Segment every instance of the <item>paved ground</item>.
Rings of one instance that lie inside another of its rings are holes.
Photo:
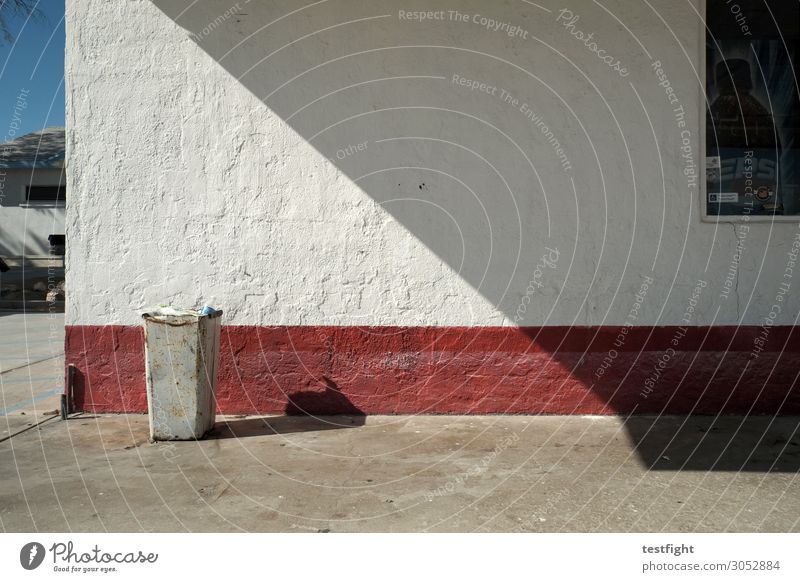
[[[64,315],[60,313],[35,313],[31,314],[0,312],[0,440],[36,424],[56,411],[59,406],[59,394],[63,391]]]
[[[64,313],[21,313],[0,311],[0,373],[6,373],[10,370],[33,363],[55,358],[64,355]]]
[[[115,415],[54,419],[0,443],[0,526],[7,531],[57,530],[162,531],[656,531],[800,531],[800,418],[672,418],[556,417],[426,417],[230,418],[218,424],[211,438],[198,442],[149,444],[146,415]]]

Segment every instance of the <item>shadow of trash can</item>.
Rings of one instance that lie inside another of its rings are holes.
[[[160,307],[142,313],[145,334],[146,376],[150,437],[152,441],[201,439],[214,425],[216,405],[215,398],[216,378],[219,354],[221,311],[206,307],[200,311]]]

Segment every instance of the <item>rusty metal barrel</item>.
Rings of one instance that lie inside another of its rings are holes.
[[[146,377],[150,432],[151,441],[201,439],[214,426],[216,409],[215,392],[219,353],[220,326],[222,311],[205,309],[201,312],[193,310],[181,310],[168,307],[149,310],[142,314],[145,334]]]

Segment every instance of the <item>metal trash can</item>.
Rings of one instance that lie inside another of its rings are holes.
[[[213,427],[215,420],[215,393],[219,351],[221,311],[205,308],[202,312],[165,307],[143,312],[145,340],[147,393],[151,441],[201,439],[205,433]]]

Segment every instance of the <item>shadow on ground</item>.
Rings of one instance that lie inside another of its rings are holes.
[[[216,439],[243,438],[270,435],[276,435],[346,429],[365,425],[366,416],[333,415],[335,416],[280,416],[234,419],[218,421],[212,431],[208,433],[207,438]]]
[[[702,416],[664,416],[656,418],[647,416],[633,416],[626,419],[625,426],[641,460],[649,469],[659,471],[676,471],[680,470],[699,471],[800,472],[800,417],[754,417],[722,416],[718,417]]]

